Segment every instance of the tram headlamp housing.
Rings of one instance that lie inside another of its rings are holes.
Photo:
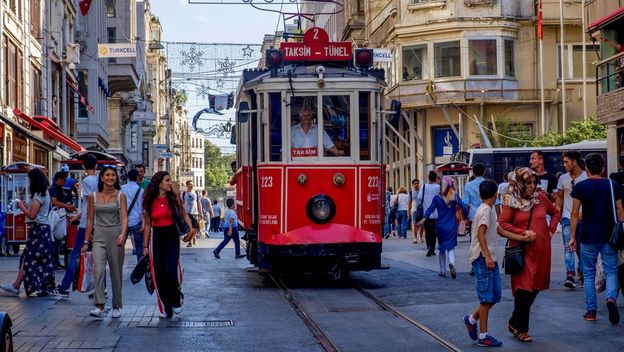
[[[363,49],[356,49],[355,52],[354,56],[355,66],[360,68],[365,69],[369,68],[373,66],[374,60],[373,49],[361,48]]]
[[[284,66],[284,52],[280,50],[274,49],[270,49],[266,50],[266,67],[273,69],[278,68],[280,68]]]
[[[306,206],[306,212],[308,217],[314,222],[318,224],[323,224],[328,222],[332,220],[335,215],[336,211],[336,207],[334,201],[329,197],[325,195],[321,194],[313,197],[309,200]]]

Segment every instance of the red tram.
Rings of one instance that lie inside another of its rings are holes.
[[[247,253],[251,263],[264,271],[304,271],[329,272],[336,279],[344,278],[349,271],[381,269],[382,231],[384,209],[385,167],[382,162],[383,117],[381,111],[385,83],[383,70],[373,68],[373,53],[371,49],[356,49],[354,53],[349,42],[330,42],[325,31],[317,27],[307,30],[301,42],[282,43],[279,50],[271,49],[266,52],[266,69],[244,70],[237,100],[237,120],[234,136],[237,147],[237,214],[248,235]]]

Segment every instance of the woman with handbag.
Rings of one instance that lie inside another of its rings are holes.
[[[143,256],[150,255],[150,269],[157,297],[158,307],[160,311],[160,318],[170,318],[182,312],[183,296],[181,289],[182,279],[182,269],[180,261],[180,242],[179,237],[183,235],[183,241],[188,242],[193,238],[190,230],[192,226],[191,221],[185,210],[179,195],[174,192],[170,175],[165,171],[160,171],[154,174],[144,194],[143,208],[145,213],[144,240]]]
[[[109,268],[113,292],[112,309],[111,318],[120,318],[122,306],[122,277],[125,252],[124,247],[128,226],[127,200],[125,195],[121,190],[119,178],[115,166],[105,164],[98,175],[98,192],[89,195],[87,209],[87,222],[84,242],[81,251],[84,256],[90,243],[92,244],[95,293],[94,302],[96,307],[88,314],[97,318],[103,318],[106,314],[104,308],[106,299],[105,294],[105,274],[107,263]]]
[[[30,201],[27,206],[20,200],[16,200],[16,207],[20,209],[26,217],[26,221],[31,230],[21,258],[18,275],[13,284],[6,284],[0,285],[0,289],[15,296],[19,295],[20,287],[23,281],[27,297],[36,291],[38,296],[59,295],[55,288],[55,280],[53,255],[51,249],[50,225],[48,220],[51,199],[47,189],[49,183],[47,177],[41,169],[34,169],[28,172]]]
[[[420,227],[424,224],[425,220],[429,218],[433,213],[437,211],[438,217],[436,223],[436,234],[438,242],[439,258],[440,269],[439,276],[443,277],[446,276],[447,257],[451,276],[454,280],[456,278],[455,259],[455,248],[457,245],[457,229],[458,227],[456,215],[458,205],[465,218],[467,215],[467,208],[457,194],[455,189],[453,180],[449,176],[444,176],[441,181],[440,192],[433,200],[431,204],[424,214],[424,218],[419,223]]]
[[[517,168],[509,176],[509,185],[506,193],[503,197],[503,205],[501,214],[498,220],[501,228],[512,233],[526,236],[528,242],[522,242],[524,246],[516,247],[521,243],[516,240],[510,240],[505,256],[505,265],[511,264],[508,260],[509,248],[517,249],[516,254],[520,253],[524,265],[516,272],[511,274],[512,293],[514,297],[514,309],[508,324],[508,329],[520,342],[529,342],[533,340],[528,334],[529,328],[530,311],[538,292],[549,288],[551,263],[551,238],[555,231],[560,218],[560,212],[543,192],[536,192],[537,177],[530,168]],[[550,226],[546,219],[547,214],[551,217]],[[510,272],[507,266],[505,272]]]

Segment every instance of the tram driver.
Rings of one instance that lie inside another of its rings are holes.
[[[316,114],[316,110],[312,105],[309,100],[305,100],[302,105],[299,114],[299,122],[291,127],[291,141],[292,155],[296,157],[315,156],[317,155],[318,138],[318,128],[317,124],[313,123],[313,119]],[[345,154],[343,150],[339,150],[334,144],[327,132],[323,129],[323,147],[334,156],[342,156]]]

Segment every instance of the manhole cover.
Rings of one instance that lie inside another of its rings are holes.
[[[225,327],[234,325],[232,320],[224,320],[202,321],[186,321],[181,320],[177,321],[171,321],[168,327],[185,328],[193,328],[214,327]]]

